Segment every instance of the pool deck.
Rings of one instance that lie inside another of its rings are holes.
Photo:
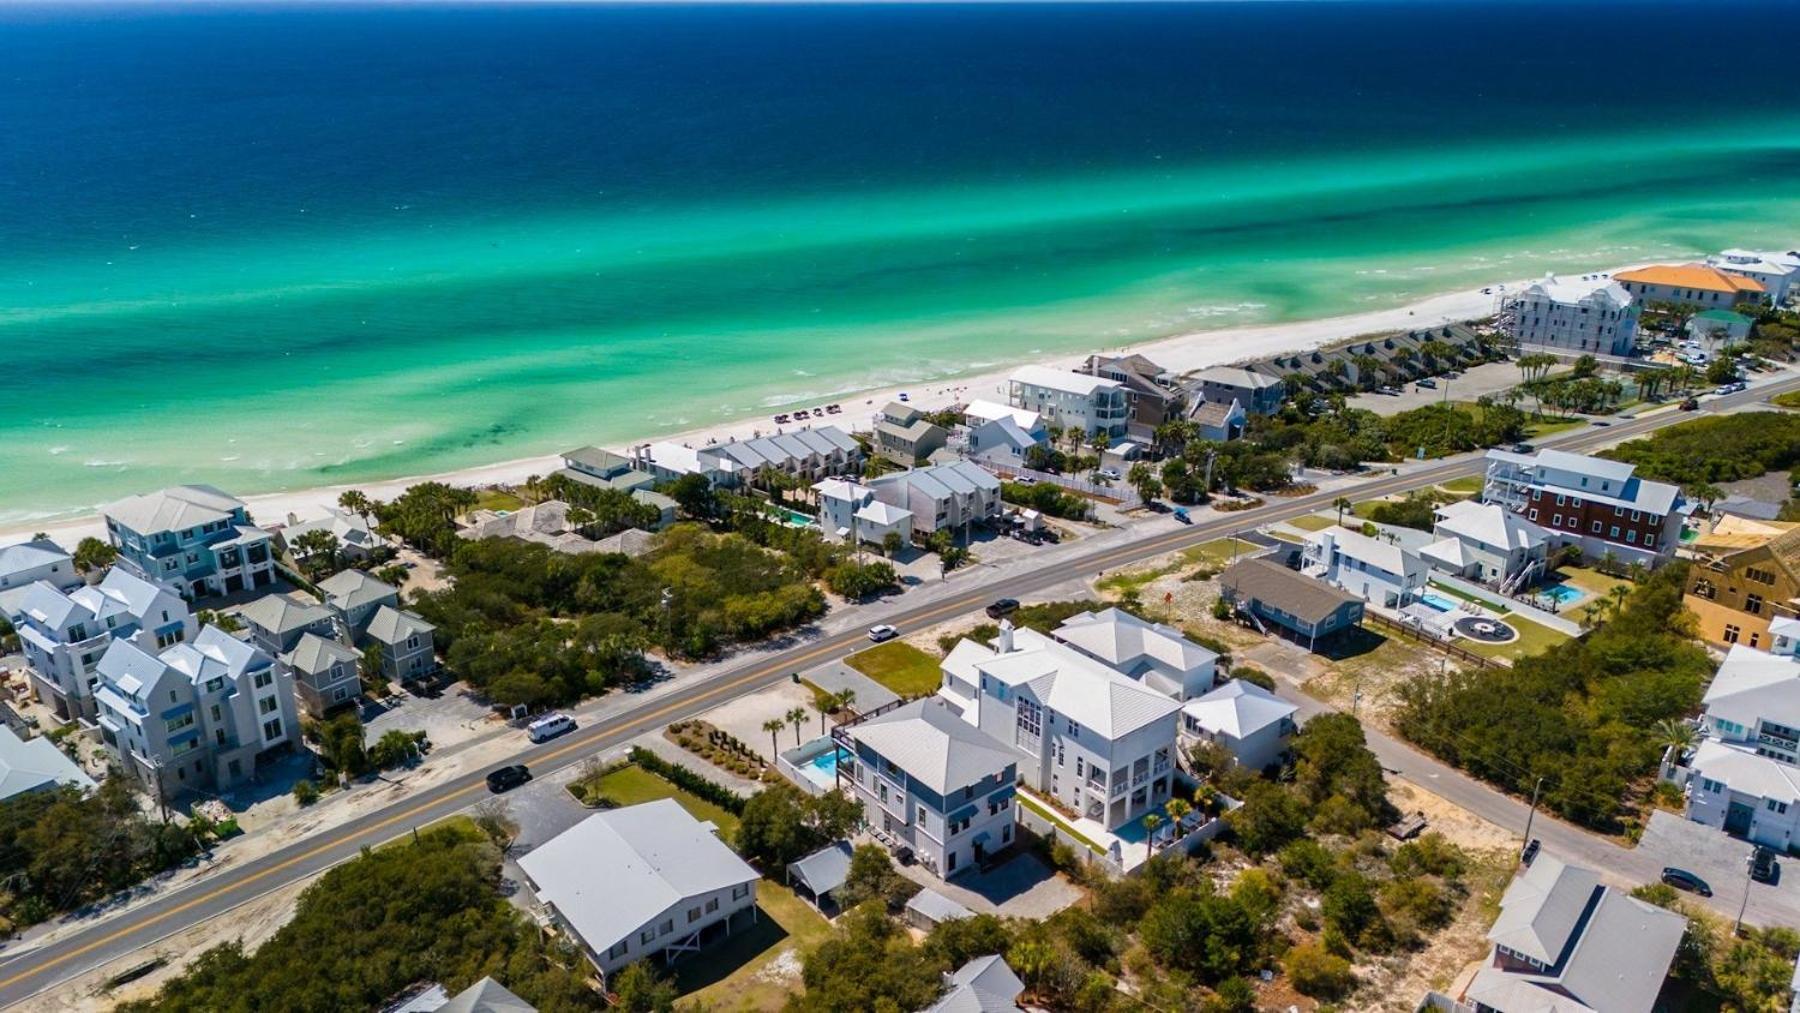
[[[1438,572],[1432,574],[1431,580],[1477,599],[1485,605],[1505,604],[1510,616],[1502,618],[1519,618],[1534,622],[1572,637],[1581,636],[1583,632],[1579,624],[1555,614],[1537,608],[1517,599],[1509,599],[1469,581],[1444,573]]]

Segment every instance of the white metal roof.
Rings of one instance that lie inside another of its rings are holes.
[[[1507,889],[1501,900],[1501,913],[1486,936],[1491,942],[1544,963],[1553,964],[1558,960],[1600,883],[1598,874],[1588,869],[1570,865],[1548,855],[1540,855]]]
[[[980,672],[1009,685],[1029,685],[1041,702],[1052,710],[1112,740],[1178,713],[1181,704],[1160,693],[1145,687],[1100,662],[1064,644],[1040,639],[1039,645],[996,655],[991,659],[975,663]]]
[[[994,421],[1002,419],[1010,419],[1020,428],[1028,431],[1035,430],[1041,425],[1041,415],[1037,412],[998,403],[990,400],[976,399],[968,404],[964,410],[965,418],[986,421]]]
[[[1004,745],[960,719],[940,698],[933,696],[918,700],[848,728],[851,739],[867,746],[942,796],[990,778],[1000,776],[1017,759]]]
[[[1098,391],[1120,390],[1121,385],[1116,381],[1103,377],[1052,368],[1039,365],[1027,365],[1014,372],[1010,378],[1012,382],[1083,396],[1090,396]]]
[[[519,862],[541,900],[550,903],[591,949],[601,953],[685,900],[758,879],[758,874],[718,838],[712,825],[696,819],[671,798],[594,814],[528,853]]]
[[[52,540],[45,538],[0,547],[0,573],[13,574],[63,561],[71,561],[71,556]]]
[[[1800,804],[1800,769],[1742,747],[1709,738],[1698,746],[1688,767],[1697,775],[1729,785],[1734,791],[1764,799],[1771,799],[1791,805]]]
[[[1774,655],[1736,643],[1730,649],[1703,697],[1703,705],[1710,716],[1753,727],[1759,719],[1767,719],[1791,727],[1800,727],[1800,659],[1787,655]]]
[[[1548,541],[1548,532],[1540,526],[1496,504],[1486,504],[1470,499],[1444,505],[1437,510],[1434,534],[1464,538],[1504,551],[1520,548],[1532,549]]]
[[[1261,687],[1241,679],[1232,679],[1182,706],[1183,713],[1209,732],[1225,734],[1240,740],[1292,717],[1298,710],[1296,705]]]
[[[85,790],[95,788],[95,782],[61,751],[50,739],[40,736],[23,741],[8,727],[0,724],[0,801],[22,794],[61,784],[72,785]]]
[[[1186,639],[1179,631],[1164,625],[1148,622],[1116,608],[1109,608],[1096,612],[1086,612],[1070,617],[1053,633],[1054,637],[1108,664],[1125,675],[1137,676],[1147,669],[1184,674],[1216,664],[1218,657],[1216,653]]]

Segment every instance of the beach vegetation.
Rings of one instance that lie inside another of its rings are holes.
[[[1800,466],[1800,416],[1788,412],[1762,411],[1711,416],[1666,427],[1603,452],[1600,456],[1633,464],[1641,477],[1688,486],[1736,481]]]
[[[117,558],[117,549],[108,542],[93,536],[87,536],[80,540],[72,556],[73,562],[77,570],[85,574],[103,570],[110,566]]]
[[[1688,564],[1677,562],[1653,572],[1632,588],[1610,618],[1583,639],[1562,641],[1539,654],[1517,658],[1510,667],[1417,676],[1401,684],[1396,726],[1404,737],[1446,761],[1517,794],[1529,795],[1541,777],[1543,805],[1562,817],[1599,830],[1617,830],[1627,814],[1627,789],[1654,770],[1661,751],[1655,736],[1644,733],[1659,722],[1693,713],[1714,667],[1703,648],[1692,638],[1693,619],[1680,602]]]
[[[849,600],[861,601],[878,594],[899,589],[901,585],[898,575],[891,563],[880,561],[861,563],[854,561],[846,561],[835,566],[825,575],[826,582],[831,591]]]
[[[128,1013],[163,1011],[262,1010],[325,1011],[380,1008],[402,990],[421,981],[436,981],[455,993],[490,975],[541,1011],[602,1010],[605,999],[588,985],[585,961],[573,947],[553,941],[502,895],[500,853],[490,842],[457,826],[426,830],[409,842],[374,850],[329,871],[301,894],[293,918],[251,953],[236,941],[209,949],[151,998],[119,1006]]]
[[[448,559],[457,547],[459,539],[456,533],[455,518],[475,505],[477,497],[473,491],[437,482],[426,482],[409,487],[393,500],[374,504],[374,511],[382,531],[400,538],[420,551],[437,558]]]
[[[1003,500],[1021,507],[1035,510],[1046,516],[1072,520],[1086,520],[1092,515],[1093,508],[1091,502],[1085,498],[1048,482],[1026,484],[1015,482],[1001,482],[1001,491]]]
[[[100,899],[187,860],[202,847],[202,826],[180,822],[158,822],[145,817],[137,780],[117,770],[88,795],[69,785],[42,792],[25,792],[0,802],[0,878],[6,885],[0,893],[0,927],[21,928]]]

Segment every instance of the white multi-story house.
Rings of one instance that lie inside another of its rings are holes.
[[[902,545],[912,545],[914,517],[910,511],[878,499],[873,488],[850,479],[831,478],[814,485],[818,507],[818,524],[826,541],[882,545],[890,533],[899,536]]]
[[[633,468],[650,473],[657,481],[671,481],[688,474],[703,475],[712,485],[730,487],[754,482],[758,473],[768,469],[808,483],[827,477],[861,472],[866,456],[857,442],[837,426],[825,425],[741,440],[734,440],[697,447],[668,441],[638,445],[629,449],[628,458]]]
[[[271,534],[254,525],[243,502],[209,485],[183,485],[118,501],[101,508],[109,540],[118,550],[121,560],[146,575],[169,584],[190,599],[229,594],[266,586],[275,580],[275,562]]]
[[[224,790],[253,777],[260,762],[274,751],[291,748],[298,734],[292,676],[263,651],[213,626],[206,626],[190,641],[153,654],[129,640],[114,640],[100,660],[97,694],[101,735],[121,769],[142,780],[158,797],[169,798],[188,790]]]
[[[1210,743],[1224,747],[1238,764],[1253,771],[1260,771],[1281,760],[1297,727],[1293,717],[1299,708],[1278,695],[1242,679],[1232,679],[1200,697],[1187,701],[1182,708],[1181,733],[1184,740]]]
[[[380,645],[382,672],[390,681],[409,682],[429,676],[437,670],[434,648],[435,627],[421,617],[411,612],[383,605],[376,611],[366,631],[366,641]]]
[[[1486,1013],[1646,1013],[1663,1008],[1657,1001],[1687,927],[1685,917],[1632,897],[1624,891],[1602,884],[1597,873],[1540,854],[1508,887],[1501,900],[1500,913],[1487,936],[1494,949],[1463,990],[1454,1009]]]
[[[1029,450],[1047,444],[1047,428],[1042,417],[1037,412],[978,399],[970,403],[964,410],[964,424],[954,436],[951,446],[968,459],[1016,468],[1026,467]]]
[[[74,565],[71,556],[51,539],[36,539],[29,541],[0,547],[0,593],[24,587],[42,581],[62,590],[72,589],[83,584],[83,578]]]
[[[1141,684],[1074,648],[1028,630],[1016,631],[1005,621],[993,648],[968,639],[959,642],[942,664],[944,680],[938,691],[968,722],[1015,751],[1022,783],[1110,830],[1123,825],[1171,798],[1180,702]]]
[[[1509,301],[1508,334],[1521,345],[1549,347],[1565,351],[1624,356],[1634,349],[1638,309],[1631,294],[1619,283],[1604,275],[1585,275],[1577,279],[1561,279],[1551,274],[1541,280],[1528,285]]]
[[[1089,438],[1102,434],[1113,438],[1125,435],[1130,419],[1130,401],[1124,384],[1103,377],[1032,365],[1020,368],[1009,379],[1009,403],[1014,407],[1038,413],[1051,425],[1064,429],[1076,428]]]
[[[1743,249],[1728,249],[1706,259],[1708,264],[1729,272],[1746,276],[1762,284],[1774,305],[1781,305],[1800,282],[1800,252],[1755,251]]]
[[[968,461],[955,462],[893,473],[869,480],[866,486],[877,500],[910,513],[914,536],[945,530],[965,534],[971,525],[995,522],[1002,514],[1001,483],[993,474]]]
[[[1370,603],[1392,609],[1401,608],[1415,600],[1424,592],[1430,569],[1418,553],[1395,544],[1338,526],[1307,534],[1302,553],[1302,573],[1337,587]]]
[[[197,625],[184,600],[170,588],[121,567],[112,568],[98,585],[63,590],[43,581],[24,589],[22,605],[14,619],[36,695],[60,720],[92,722],[99,716],[95,696],[98,663],[114,639],[126,639],[146,651],[156,652],[194,637]]]
[[[909,848],[925,869],[944,879],[979,867],[985,857],[1010,847],[1014,831],[1013,797],[1018,772],[1014,752],[962,719],[945,700],[933,696],[834,730],[834,738],[851,754],[839,760],[840,784],[847,778],[851,794],[863,805],[868,829],[889,848]]]
[[[1685,519],[1692,509],[1677,486],[1638,478],[1632,464],[1556,450],[1544,450],[1530,456],[1497,449],[1488,451],[1483,502],[1499,504],[1543,528],[1551,536],[1551,550],[1569,544],[1578,545],[1584,555],[1597,558],[1610,554],[1622,564],[1638,562],[1652,568],[1673,558]]]
[[[1174,700],[1187,700],[1207,693],[1214,685],[1219,654],[1191,642],[1175,628],[1147,621],[1113,607],[1096,612],[1084,612],[1068,618],[1052,634],[1053,638],[1105,664],[1118,672]]]
[[[759,874],[718,838],[716,826],[696,819],[671,798],[595,813],[535,848],[517,863],[553,922],[574,938],[603,977],[637,961],[660,956],[666,961],[701,950],[703,934],[722,925],[728,934],[734,923],[753,920]]]
[[[1439,540],[1420,549],[1420,555],[1433,567],[1467,579],[1507,586],[1509,590],[1542,576],[1547,564],[1547,548],[1551,539],[1547,530],[1499,504],[1462,500],[1436,508],[1433,535]]]
[[[340,559],[353,563],[370,561],[383,548],[384,541],[363,516],[334,507],[327,506],[324,517],[301,522],[295,514],[289,513],[287,523],[279,532],[284,545],[289,551],[297,554],[296,541],[309,532],[322,531],[331,534],[337,541],[337,554]]]

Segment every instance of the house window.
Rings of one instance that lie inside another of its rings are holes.
[[[1734,644],[1739,641],[1741,631],[1737,625],[1727,624],[1724,628],[1722,639],[1724,643]]]
[[[1746,595],[1743,611],[1749,614],[1756,615],[1761,615],[1764,604],[1764,600],[1762,596],[1758,594],[1751,593]]]
[[[622,940],[607,950],[608,959],[616,959],[622,957],[628,951],[628,940]]]
[[[264,670],[257,673],[253,681],[255,688],[266,688],[272,684],[273,678],[271,671]]]
[[[1528,519],[1534,522],[1538,520],[1538,510],[1534,508],[1529,511]]]
[[[1769,799],[1765,801],[1766,808],[1770,811],[1780,814],[1785,814],[1788,808],[1788,804],[1784,802],[1780,802],[1774,799]]]
[[[1745,569],[1744,576],[1746,580],[1772,586],[1775,582],[1775,575],[1769,571],[1753,567]]]
[[[655,932],[653,928],[645,928],[640,934],[640,944],[650,944],[655,938]]]
[[[1591,532],[1598,535],[1601,531],[1603,526],[1601,520],[1594,520],[1591,525]]]
[[[732,896],[732,900],[737,900],[742,899],[748,895],[751,888],[749,884],[740,884],[733,887]]]
[[[1019,729],[1031,738],[1041,735],[1042,715],[1042,710],[1039,705],[1029,700],[1021,699],[1017,705],[1017,724]]]
[[[717,911],[719,907],[719,899],[715,897],[709,899],[706,903],[705,909],[707,913],[711,913]]]
[[[259,714],[267,714],[275,712],[279,707],[278,701],[274,696],[261,698],[258,702],[258,708]]]
[[[659,935],[665,936],[671,934],[674,930],[674,923],[673,919],[667,919],[659,927]]]
[[[1609,537],[1616,540],[1620,534],[1620,528],[1616,525],[1610,527]]]
[[[1646,548],[1653,547],[1655,537],[1653,534],[1645,534],[1643,544]]]
[[[281,721],[278,717],[264,723],[263,728],[263,732],[265,740],[272,740],[280,738],[283,734]]]
[[[690,924],[700,919],[702,913],[702,909],[698,905],[687,910],[686,921]]]

